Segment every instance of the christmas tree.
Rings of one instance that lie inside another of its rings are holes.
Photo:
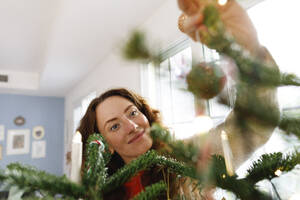
[[[240,178],[231,170],[229,161],[221,155],[214,155],[208,160],[204,169],[197,168],[197,162],[201,152],[198,146],[191,142],[175,140],[166,128],[162,127],[158,124],[153,124],[150,131],[154,141],[163,141],[166,146],[162,152],[151,150],[125,166],[112,175],[108,175],[106,165],[111,158],[105,139],[98,134],[91,135],[86,146],[86,158],[81,183],[74,183],[64,176],[58,177],[28,166],[17,163],[10,164],[5,170],[0,171],[0,181],[5,184],[7,188],[16,187],[23,192],[23,199],[103,199],[103,195],[110,192],[119,187],[139,172],[154,166],[159,166],[175,174],[179,177],[188,177],[194,181],[193,187],[201,192],[204,187],[218,187],[233,192],[239,199],[272,199],[272,197],[256,188],[256,183],[264,179],[270,180],[278,176],[278,172],[291,171],[300,161],[300,155],[297,151],[285,156],[281,152],[262,155],[257,161],[253,162],[247,173],[246,177]],[[221,54],[232,58],[239,70],[240,78],[237,84],[236,102],[233,109],[240,120],[236,121],[242,129],[246,125],[242,119],[250,115],[269,125],[278,127],[288,134],[293,134],[300,138],[300,117],[290,116],[264,104],[256,94],[252,85],[264,87],[279,87],[285,85],[300,86],[300,79],[292,74],[282,74],[277,67],[269,67],[275,63],[267,63],[249,54],[236,41],[235,37],[227,33],[217,8],[217,1],[211,3],[207,3],[203,9],[204,21],[207,31],[201,34],[201,38],[209,48],[214,49]],[[200,98],[211,98],[219,94],[224,83],[221,67],[213,63],[195,63],[187,76],[188,90]],[[136,31],[129,40],[124,49],[124,54],[128,59],[159,64],[162,56],[150,50],[145,43],[144,35]],[[162,193],[168,192],[168,184],[166,180],[147,186],[144,191],[138,194],[134,199],[155,199]],[[182,195],[178,199],[186,199]],[[227,102],[220,98],[225,105]]]

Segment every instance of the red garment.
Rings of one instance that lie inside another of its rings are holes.
[[[145,171],[140,171],[138,174],[133,177],[128,181],[124,184],[126,191],[126,195],[128,199],[132,198],[133,197],[139,193],[143,190],[144,190],[144,188],[142,184],[141,178],[144,172]]]

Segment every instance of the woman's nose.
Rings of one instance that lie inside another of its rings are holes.
[[[133,121],[129,119],[125,119],[125,128],[127,133],[132,133],[130,132],[136,131],[136,130],[138,127],[138,125]]]

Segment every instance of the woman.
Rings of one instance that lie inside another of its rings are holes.
[[[159,112],[149,106],[143,98],[125,89],[113,89],[104,93],[92,101],[85,114],[78,129],[83,135],[83,142],[86,143],[88,136],[94,133],[100,133],[106,139],[113,157],[108,165],[108,171],[109,175],[113,174],[116,170],[140,156],[150,149],[154,149],[158,150],[164,147],[162,143],[154,143],[149,134],[149,128],[154,122],[160,123]],[[234,162],[236,166],[246,159],[249,154],[254,151],[256,147],[267,141],[274,128],[273,126],[267,126],[254,119],[246,119],[249,124],[248,129],[239,129],[234,121],[235,117],[233,112],[228,118],[225,123],[220,125],[211,135],[212,138],[211,143],[213,153],[218,153],[222,154],[220,138],[220,130],[227,130],[235,159]],[[250,20],[244,10],[233,0],[229,0],[225,6],[218,6],[221,17],[228,31],[234,35],[239,43],[247,49],[252,55],[264,60],[273,62],[271,57],[265,49],[258,42],[255,30]],[[165,171],[153,167],[152,169],[142,172],[136,177],[117,190],[106,195],[103,199],[127,199],[137,194],[146,186],[164,179]],[[184,12],[184,17],[180,17],[181,30],[196,40],[198,34],[206,30],[203,24],[202,5],[201,1],[195,0],[178,0],[179,6]],[[167,199],[168,195],[172,200],[182,192],[189,199],[201,199],[197,192],[190,189],[191,182],[175,179],[175,174],[169,174],[170,182],[170,189],[169,194],[164,194],[158,199]],[[271,89],[257,88],[257,95],[268,100],[274,99],[275,91]],[[253,134],[253,141],[245,141],[245,132]],[[203,161],[200,162],[199,166],[203,165]],[[276,108],[276,102],[272,103]]]

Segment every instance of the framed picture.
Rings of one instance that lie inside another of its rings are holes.
[[[8,130],[7,133],[7,155],[24,154],[25,154],[29,153],[30,145],[30,130],[28,129],[18,129],[14,130]]]
[[[42,139],[43,138],[45,134],[44,127],[42,126],[37,126],[33,128],[33,138],[36,139]]]
[[[32,158],[44,158],[46,155],[46,141],[33,141],[32,144]]]
[[[0,145],[0,160],[2,160],[2,145]]]
[[[4,125],[0,125],[0,141],[3,141],[4,139],[5,132],[5,128]]]

